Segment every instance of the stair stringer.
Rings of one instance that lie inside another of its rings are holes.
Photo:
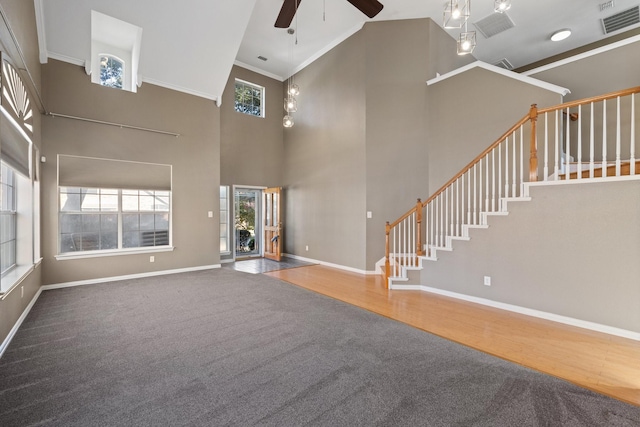
[[[419,271],[425,268],[425,263],[437,261],[437,251],[445,251],[449,252],[453,251],[453,241],[467,241],[472,240],[468,230],[477,229],[489,229],[489,218],[493,216],[508,216],[508,203],[531,201],[531,197],[529,195],[528,186],[524,186],[523,196],[519,197],[504,197],[499,200],[499,210],[494,212],[480,212],[480,224],[462,224],[462,236],[445,236],[445,245],[441,247],[430,246],[430,256],[419,256],[417,259],[417,266],[400,266],[400,276],[388,277],[388,288],[394,290],[421,290]]]

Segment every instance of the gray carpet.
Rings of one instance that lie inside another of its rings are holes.
[[[70,426],[290,426],[309,425],[334,426],[640,426],[640,409],[465,347],[349,305],[261,275],[248,274],[222,269],[44,291],[0,361],[0,426],[41,425]]]

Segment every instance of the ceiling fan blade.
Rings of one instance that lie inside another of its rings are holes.
[[[384,6],[379,1],[375,0],[347,0],[369,18],[373,18],[382,10]]]
[[[297,10],[300,4],[301,0],[284,0],[283,4],[274,26],[277,28],[289,28]]]

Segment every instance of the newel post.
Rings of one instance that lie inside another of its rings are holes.
[[[538,170],[537,147],[537,132],[536,128],[538,115],[537,104],[532,104],[530,110],[529,117],[531,124],[530,154],[530,171],[529,182],[536,182],[538,177]]]
[[[419,256],[425,255],[423,254],[421,238],[422,234],[422,203],[419,197],[416,204],[416,220],[417,224],[416,231],[417,234],[416,239],[416,254]]]
[[[390,243],[389,241],[390,237],[390,233],[391,227],[389,221],[387,221],[385,227],[385,281],[387,281],[390,276]]]

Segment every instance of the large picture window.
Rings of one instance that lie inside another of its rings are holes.
[[[170,191],[89,188],[71,187],[60,187],[60,253],[79,252],[102,250],[114,250],[128,248],[137,248],[169,245],[170,203]]]

